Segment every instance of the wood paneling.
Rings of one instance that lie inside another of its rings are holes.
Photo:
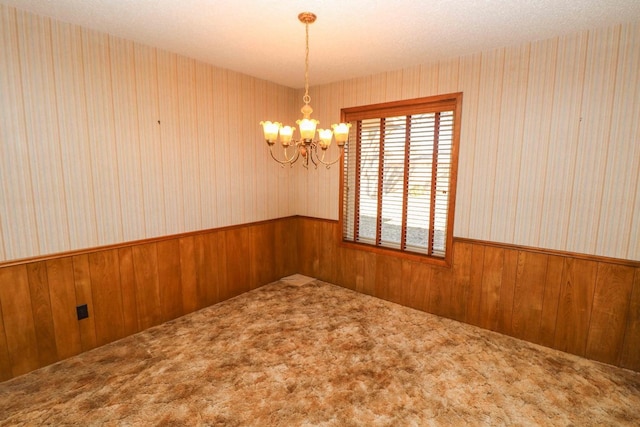
[[[520,251],[518,258],[518,266],[516,277],[512,318],[512,334],[519,338],[536,343],[540,343],[540,330],[544,292],[544,287],[548,256],[546,255]]]
[[[0,380],[5,380],[107,343],[239,294],[295,272],[297,261],[296,243],[297,217],[284,219],[127,244],[121,246],[28,261],[0,268]],[[89,318],[77,320],[76,305],[88,304]],[[333,223],[319,224],[318,228],[333,231]]]
[[[120,268],[120,286],[122,294],[123,322],[124,335],[130,335],[140,331],[138,320],[138,305],[136,293],[135,278],[132,249],[129,247],[118,249],[118,253]]]
[[[224,232],[225,238],[226,268],[219,268],[218,275],[226,274],[226,280],[222,281],[227,283],[226,291],[223,295],[219,295],[221,301],[248,291],[252,288],[251,284],[250,249],[250,229],[245,226],[240,228],[233,228]]]
[[[638,371],[640,371],[640,268],[636,268],[634,278],[632,293],[630,298],[627,325],[621,358],[621,366]]]
[[[180,251],[180,243],[178,239],[173,239],[157,242],[158,271],[159,281],[159,293],[162,318],[162,322],[173,319],[181,316],[185,313],[182,302],[182,287],[181,278],[180,259],[179,255]]]
[[[568,259],[565,263],[561,284],[554,347],[567,352],[584,356],[592,305],[597,267],[597,263],[584,260]]]
[[[27,269],[26,265],[22,265],[0,269],[0,303],[2,307],[3,319],[11,370],[11,376],[17,376],[35,369],[40,366],[38,351],[38,345],[31,301]]]
[[[162,321],[162,310],[160,302],[159,280],[157,250],[157,244],[154,243],[132,246],[136,294],[138,303],[138,323],[141,330],[160,324]]]
[[[199,301],[197,287],[198,280],[197,277],[195,251],[195,237],[192,236],[179,239],[179,245],[180,267],[182,290],[182,305],[185,313],[196,311],[199,307]]]
[[[124,327],[124,315],[122,303],[122,294],[120,286],[120,272],[118,251],[114,250],[101,251],[89,254],[89,264],[91,289],[93,305],[93,316],[95,324],[96,344],[100,346],[116,340],[125,336]]]
[[[591,326],[588,333],[586,357],[611,364],[618,364],[622,350],[625,332],[629,316],[629,303],[633,287],[634,269],[630,267],[598,263],[597,276],[591,314]]]
[[[87,351],[97,346],[97,342],[94,313],[94,309],[92,291],[89,262],[89,254],[73,256],[73,274],[75,286],[76,304],[78,306],[86,304],[88,309],[89,317],[78,321],[80,332],[80,338],[83,351]]]
[[[76,289],[74,278],[74,265],[72,257],[66,257],[46,261],[47,265],[47,277],[49,286],[52,311],[52,319],[54,326],[57,349],[57,355],[60,360],[78,354],[83,351],[79,323],[77,319],[76,308],[77,304]]]
[[[27,269],[32,308],[38,348],[39,361],[40,365],[47,365],[57,361],[57,347],[56,343],[50,298],[49,285],[47,274],[46,261],[32,263],[27,265]]]

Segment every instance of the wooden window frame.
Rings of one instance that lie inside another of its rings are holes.
[[[403,116],[409,116],[413,114],[446,111],[453,111],[453,128],[450,171],[449,181],[445,249],[444,257],[436,257],[429,254],[423,254],[361,242],[348,241],[344,239],[345,171],[345,157],[342,158],[340,172],[339,230],[340,234],[339,239],[343,247],[383,254],[445,267],[451,267],[453,256],[453,238],[459,150],[461,126],[462,92],[383,103],[341,109],[341,122],[357,122],[356,133],[362,120],[368,119]],[[354,193],[354,211],[358,210],[359,206],[360,165],[356,163],[356,189]],[[406,230],[407,210],[407,197],[403,201],[402,219],[403,223],[402,230]],[[358,224],[359,213],[354,218],[354,236],[359,235]],[[380,235],[380,213],[378,212],[376,231],[376,242]],[[408,174],[404,174],[403,191],[405,195],[408,190]],[[347,149],[360,151],[360,146],[354,141]],[[406,233],[402,232],[400,248],[404,247]],[[409,161],[407,151],[405,151],[405,164]],[[433,239],[433,226],[429,233],[429,238]],[[436,193],[431,191],[432,199]],[[432,176],[432,185],[436,186]],[[431,209],[431,216],[435,211]],[[408,144],[404,147],[408,150]]]

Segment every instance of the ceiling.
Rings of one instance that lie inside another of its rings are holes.
[[[156,47],[293,88],[304,87],[305,26],[296,19],[299,12],[312,11],[319,18],[310,27],[310,84],[316,85],[427,63],[489,49],[508,46],[620,23],[640,21],[640,0],[314,0],[0,0],[4,4]]]

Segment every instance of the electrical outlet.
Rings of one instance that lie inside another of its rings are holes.
[[[84,304],[76,307],[78,321],[89,317],[88,308],[87,304]]]

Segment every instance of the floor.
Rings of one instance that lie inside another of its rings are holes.
[[[640,373],[601,364],[401,306],[302,276],[293,276],[124,339],[0,384],[0,425],[144,425],[298,426],[547,425],[631,425],[640,426]]]

